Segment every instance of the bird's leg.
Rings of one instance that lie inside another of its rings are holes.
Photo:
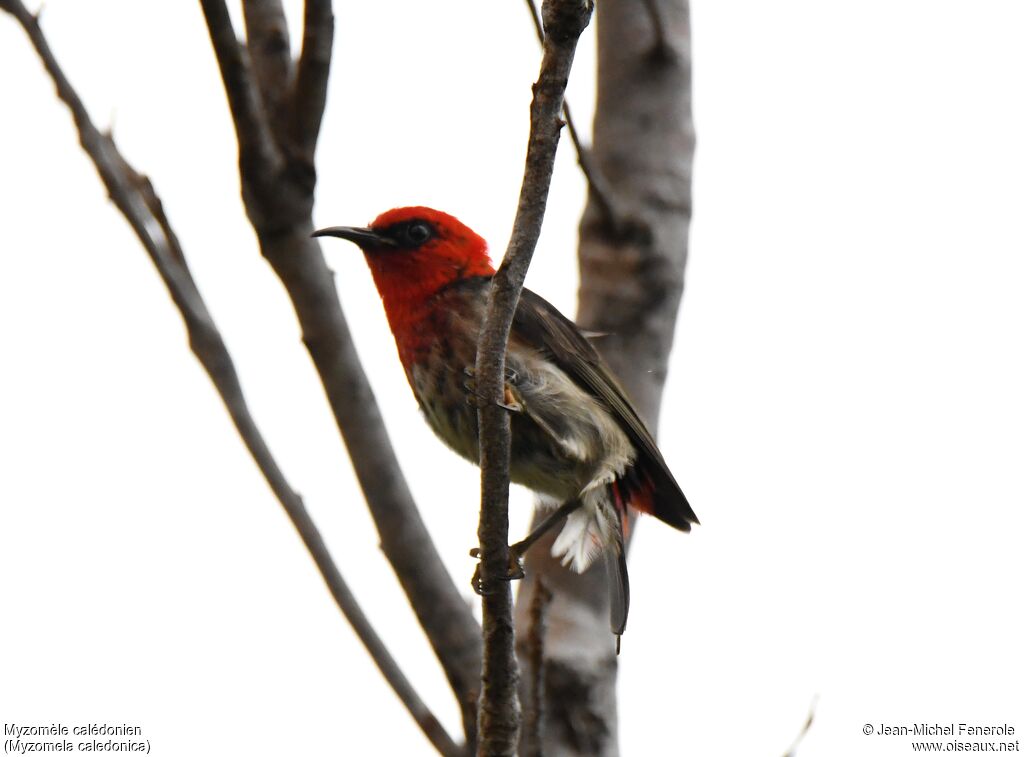
[[[506,576],[501,578],[509,581],[522,579],[525,575],[522,563],[517,552],[515,550],[516,544],[509,547],[508,567]],[[471,583],[475,592],[481,596],[489,592],[483,588],[480,563],[478,563],[474,571]],[[470,550],[470,556],[479,559],[481,555],[479,547],[475,547]]]
[[[510,412],[525,412],[525,407],[520,394],[515,387],[520,376],[514,369],[506,368],[506,378],[504,389],[503,400],[495,404]],[[462,371],[467,378],[463,382],[463,387],[466,392],[466,400],[468,404],[479,408],[481,403],[486,400],[476,391],[475,371],[471,366],[465,366]]]
[[[509,546],[510,560],[513,554],[518,560],[533,544],[570,514],[582,506],[582,501],[578,498],[573,498],[562,504],[551,513],[523,539]]]
[[[509,558],[507,580],[518,580],[525,576],[521,558],[532,545],[566,517],[577,509],[582,506],[582,501],[576,497],[562,504],[549,515],[523,539],[509,546]],[[478,563],[472,579],[472,584],[475,592],[482,595],[486,592],[483,588],[480,576],[480,567]],[[476,547],[470,550],[470,557],[480,558],[480,550]]]
[[[561,437],[543,417],[536,413],[531,413],[518,387],[520,376],[514,369],[506,367],[506,379],[504,389],[503,401],[495,404],[510,412],[521,413],[527,416],[558,445],[563,448],[570,457],[575,457],[579,453],[572,447],[567,445],[565,440]],[[484,399],[476,390],[475,373],[471,367],[467,366],[462,371],[467,377],[463,382],[463,386],[467,394],[466,399],[468,404],[479,408]]]

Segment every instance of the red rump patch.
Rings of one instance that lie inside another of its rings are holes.
[[[646,514],[655,515],[654,491],[655,487],[653,480],[647,474],[632,468],[620,479],[612,482],[611,488],[615,505],[621,517],[623,536],[627,537],[630,529],[631,521],[629,507]]]
[[[624,513],[626,504],[639,511],[648,514],[655,515],[654,493],[656,488],[655,483],[649,474],[634,465],[626,470],[622,477],[613,482],[614,494],[618,508]]]
[[[633,492],[630,502],[631,506],[640,511],[647,514],[655,515],[654,492],[654,483],[649,477],[645,476],[644,481],[640,487]]]

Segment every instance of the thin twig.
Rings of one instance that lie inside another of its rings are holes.
[[[246,447],[307,547],[331,594],[381,672],[431,742],[442,755],[462,755],[461,750],[418,695],[368,621],[334,563],[320,533],[298,494],[292,489],[272,455],[249,410],[232,359],[204,301],[195,284],[179,244],[150,182],[126,162],[111,138],[95,128],[85,108],[57,62],[36,19],[19,0],[0,0],[0,7],[15,17],[25,30],[43,64],[55,84],[58,96],[69,108],[78,129],[81,144],[93,162],[111,198],[136,233],[158,271],[186,326],[190,347],[210,377]]]
[[[326,100],[333,37],[334,19],[330,0],[305,0],[303,43],[292,96],[292,137],[302,154],[311,164],[319,133]]]
[[[812,726],[814,720],[818,698],[816,695],[812,700],[807,717],[802,727],[791,746],[783,757],[796,757],[797,751],[800,745]]]
[[[484,401],[478,412],[482,492],[479,534],[481,557],[484,656],[479,718],[479,755],[515,755],[520,721],[517,662],[515,658],[511,592],[506,576],[508,568],[508,507],[510,424],[507,412],[499,405],[503,397],[505,352],[512,322],[528,268],[540,234],[562,121],[559,117],[578,38],[591,19],[592,5],[588,0],[545,0],[543,8],[545,34],[543,59],[530,110],[531,122],[524,176],[512,232],[506,253],[492,281],[488,306],[480,336],[476,364],[477,388]]]
[[[336,285],[316,240],[310,238],[316,174],[312,158],[323,112],[333,30],[329,0],[307,0],[302,58],[299,62],[288,122],[296,125],[299,144],[286,142],[276,147],[284,157],[280,168],[249,154],[253,142],[242,138],[250,129],[244,120],[256,118],[259,130],[271,134],[266,113],[236,109],[235,103],[247,103],[254,87],[249,69],[240,63],[233,29],[223,29],[222,0],[203,0],[203,8],[239,138],[239,161],[245,207],[257,234],[261,251],[285,286],[300,324],[303,341],[315,365],[380,538],[381,545],[443,669],[460,706],[468,745],[475,743],[481,652],[480,626],[447,571],[426,528],[401,469],[339,303]]]
[[[530,675],[529,682],[529,699],[530,705],[526,710],[523,731],[523,747],[520,757],[543,757],[543,737],[545,710],[545,662],[544,645],[547,628],[547,611],[553,595],[542,578],[538,578],[534,587],[529,609],[529,622],[525,646],[525,657]]]
[[[588,187],[595,201],[599,205],[604,218],[613,228],[617,228],[619,217],[612,199],[612,192],[600,171],[594,166],[589,150],[583,145],[576,128],[568,100],[563,98],[562,112],[569,135],[574,147],[580,169],[588,183]],[[543,45],[544,37],[544,28],[535,0],[525,0],[530,11],[538,41]]]

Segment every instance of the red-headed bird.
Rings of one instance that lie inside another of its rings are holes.
[[[623,523],[627,505],[687,532],[698,521],[647,429],[608,368],[577,327],[541,297],[524,288],[513,322],[507,347],[505,404],[511,412],[511,480],[536,492],[544,504],[559,507],[524,540],[510,547],[514,561],[546,530],[566,519],[551,552],[571,569],[582,573],[600,553],[609,569],[612,631],[621,635],[628,614],[629,594],[623,547]],[[476,464],[479,459],[477,421],[472,375],[493,269],[484,240],[453,216],[423,206],[388,210],[366,227],[330,227],[313,235],[341,237],[362,248],[384,306],[407,378],[427,421],[436,434],[457,453]]]

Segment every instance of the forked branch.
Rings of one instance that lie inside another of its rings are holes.
[[[605,220],[611,228],[616,228],[619,218],[610,187],[594,164],[587,147],[583,145],[576,126],[568,100],[563,98],[562,110],[566,126],[577,156],[577,162],[587,182],[589,190],[595,202],[600,208]],[[538,40],[543,45],[544,40],[544,27],[535,0],[526,0]]]
[[[132,227],[150,257],[185,323],[191,348],[218,391],[241,438],[308,549],[333,598],[394,691],[440,754],[453,757],[463,754],[413,688],[369,622],[334,563],[300,496],[292,489],[270,451],[249,410],[231,356],[194,281],[181,248],[150,182],[127,163],[108,134],[101,133],[93,124],[83,104],[57,62],[36,19],[19,0],[0,0],[0,8],[8,12],[21,24],[54,83],[59,97],[68,107],[74,119],[83,148],[93,162],[111,198]],[[251,143],[256,151],[263,151],[262,136]],[[258,126],[252,134],[263,131]]]
[[[288,93],[279,93],[272,80],[258,81],[261,71],[274,69],[250,65],[221,0],[201,0],[238,138],[242,194],[263,254],[286,288],[302,331],[302,339],[314,363],[380,537],[381,546],[437,656],[461,707],[468,743],[474,743],[481,649],[480,628],[437,553],[401,470],[339,302],[334,280],[316,240],[310,238],[316,176],[313,158],[325,102],[333,29],[330,0],[306,0],[302,50]],[[252,93],[269,92],[268,99],[288,103],[281,112],[251,111]],[[252,134],[269,134],[277,161],[263,160],[261,143]]]
[[[249,63],[247,53],[237,38],[224,0],[200,0],[206,18],[212,44],[220,65],[240,147],[240,157],[244,157],[243,169],[261,173],[278,168],[282,160],[264,114],[261,95],[249,74]]]

